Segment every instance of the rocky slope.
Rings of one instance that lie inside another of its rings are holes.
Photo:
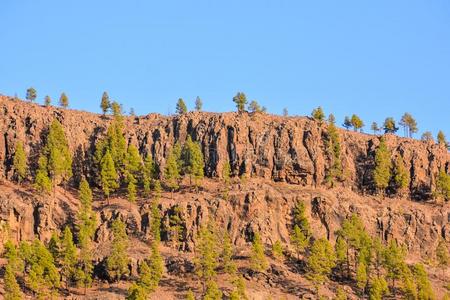
[[[197,112],[172,117],[151,114],[143,117],[128,117],[125,120],[125,135],[129,142],[137,145],[142,155],[150,153],[159,165],[164,166],[168,152],[175,142],[183,142],[188,135],[201,142],[207,176],[200,192],[194,192],[185,186],[172,198],[170,194],[162,194],[163,224],[166,224],[176,205],[182,209],[184,249],[188,258],[195,242],[194,235],[200,225],[211,215],[223,228],[228,228],[237,248],[245,256],[253,232],[260,231],[264,242],[268,246],[278,239],[285,245],[289,244],[288,229],[291,223],[291,210],[296,201],[303,200],[306,204],[315,235],[334,239],[335,232],[347,215],[355,212],[360,215],[369,231],[387,241],[394,238],[409,248],[409,259],[412,262],[431,258],[439,236],[450,242],[450,204],[436,205],[430,201],[430,193],[434,187],[435,176],[440,168],[450,169],[450,152],[436,144],[387,135],[387,142],[393,157],[402,157],[410,173],[409,191],[404,199],[372,196],[372,172],[374,151],[380,140],[377,136],[340,130],[344,180],[331,189],[325,186],[325,177],[331,161],[324,140],[327,133],[327,127],[305,117],[280,117],[266,114],[200,113]],[[9,224],[9,237],[18,240],[31,239],[36,235],[45,240],[48,239],[52,231],[61,229],[66,224],[70,224],[76,216],[79,201],[75,190],[58,190],[56,203],[36,195],[30,186],[20,187],[12,183],[12,160],[16,141],[23,140],[32,171],[36,165],[43,138],[53,117],[64,125],[69,145],[74,154],[74,176],[75,180],[83,175],[93,177],[93,153],[96,143],[104,135],[111,118],[80,111],[46,108],[0,96],[0,225]],[[113,198],[109,206],[99,194],[94,202],[98,214],[99,226],[95,235],[98,244],[95,254],[99,264],[108,252],[109,227],[114,218],[120,217],[127,221],[127,229],[135,241],[133,249],[134,270],[136,262],[146,256],[148,249],[145,244],[149,237],[149,199],[140,198],[136,205],[130,205],[124,199]],[[277,280],[288,283],[287,278],[296,276],[285,269],[285,282],[274,275],[265,283],[255,283],[254,295],[258,295],[258,286],[262,284],[268,294],[299,297],[310,292],[307,282],[299,280],[293,289],[276,284]],[[229,161],[235,176],[227,199],[223,197],[223,188],[220,180],[224,163]],[[442,293],[442,279],[437,274],[432,277],[438,291]],[[169,270],[172,262],[170,251],[166,254],[166,264]],[[332,284],[329,288],[330,295],[334,289]],[[176,292],[163,297],[173,297]],[[247,179],[239,179],[238,174]],[[6,229],[1,232],[6,237]]]

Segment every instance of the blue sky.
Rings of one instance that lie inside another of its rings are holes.
[[[136,1],[91,1],[2,0],[0,4],[0,93],[24,97],[26,89],[31,86],[36,88],[40,102],[47,93],[55,102],[63,90],[68,95],[73,108],[98,112],[102,92],[107,90],[112,98],[124,104],[126,109],[133,107],[138,114],[173,112],[177,98],[182,97],[191,108],[197,95],[204,100],[204,109],[210,111],[234,111],[232,97],[239,91],[245,92],[249,100],[256,99],[272,113],[280,113],[285,106],[291,114],[308,115],[314,107],[321,105],[327,113],[333,112],[340,123],[346,114],[357,113],[364,119],[367,132],[372,121],[382,122],[387,115],[398,119],[406,110],[416,117],[421,131],[443,129],[450,137],[450,0],[311,1],[236,1]]]

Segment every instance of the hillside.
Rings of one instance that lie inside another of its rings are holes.
[[[375,192],[373,180],[376,150],[381,137],[338,129],[342,175],[330,183],[328,176],[335,160],[329,146],[330,140],[328,126],[307,117],[283,117],[266,114],[191,112],[175,116],[150,115],[124,118],[124,136],[127,144],[135,145],[142,157],[150,155],[162,171],[170,152],[178,141],[182,145],[189,136],[200,144],[204,160],[204,177],[198,190],[192,187],[187,176],[181,180],[180,188],[173,193],[168,188],[163,191],[160,199],[162,251],[165,264],[164,276],[160,286],[152,297],[166,299],[183,299],[190,287],[199,298],[203,288],[192,271],[199,228],[212,219],[220,229],[228,231],[235,249],[235,256],[240,272],[244,276],[249,299],[282,299],[315,298],[313,285],[305,277],[305,253],[298,262],[291,244],[292,212],[297,202],[304,202],[314,238],[327,238],[334,246],[341,223],[353,214],[358,214],[371,237],[379,237],[385,245],[394,240],[407,249],[406,262],[410,264],[421,262],[425,264],[436,295],[442,297],[445,292],[444,285],[448,283],[448,268],[442,272],[434,262],[435,250],[441,238],[450,243],[450,202],[436,203],[432,196],[439,170],[450,171],[450,153],[443,146],[393,135],[384,135],[393,162],[400,157],[409,173],[408,187],[403,194],[387,188],[385,196]],[[98,222],[95,232],[94,271],[94,285],[88,292],[88,299],[123,299],[131,282],[136,278],[138,266],[149,254],[152,239],[150,225],[152,197],[144,197],[140,191],[136,203],[127,202],[125,189],[121,189],[106,200],[97,181],[99,170],[94,158],[96,146],[105,135],[113,117],[22,102],[0,95],[0,223],[3,227],[0,250],[8,238],[18,242],[36,237],[47,243],[53,232],[61,232],[66,225],[73,227],[80,205],[77,189],[81,178],[87,178],[94,192],[94,208]],[[55,118],[62,124],[73,158],[72,177],[67,184],[58,186],[53,196],[42,196],[35,191],[32,184],[49,125]],[[131,276],[118,283],[108,283],[102,267],[111,247],[111,225],[114,219],[124,220],[131,242],[129,249]],[[265,273],[254,273],[249,270],[249,258],[252,239],[259,232],[271,265]],[[329,283],[321,287],[321,294],[332,299],[340,285],[352,300],[361,297],[354,281],[340,278],[336,269]],[[14,179],[13,160],[17,141],[22,141],[28,158],[29,177],[20,186]],[[170,218],[179,213],[182,231],[177,250],[170,244]],[[286,248],[286,259],[279,261],[270,256],[271,246],[278,241]],[[232,289],[228,276],[219,272],[217,280],[225,295],[229,295]],[[73,287],[68,291],[61,288],[61,295],[83,299],[82,290]],[[231,168],[231,184],[225,188],[222,170],[228,161]]]

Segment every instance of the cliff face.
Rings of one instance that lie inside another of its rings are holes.
[[[125,122],[125,135],[129,142],[135,144],[143,155],[149,152],[160,166],[164,166],[168,151],[177,141],[183,143],[188,134],[201,143],[205,161],[205,174],[209,177],[220,176],[224,163],[229,161],[234,175],[246,174],[250,176],[304,186],[315,187],[322,185],[331,159],[324,142],[327,131],[327,126],[305,117],[282,117],[262,114],[212,113],[191,112],[185,115],[170,117],[153,114],[141,117],[126,117]],[[0,100],[0,144],[0,175],[10,179],[12,175],[11,168],[15,145],[18,140],[25,141],[26,150],[29,155],[31,164],[36,164],[42,141],[50,122],[55,118],[61,122],[65,129],[69,144],[74,154],[74,176],[80,176],[83,172],[86,176],[92,168],[92,157],[96,141],[105,134],[110,118],[85,112],[59,109],[53,107],[45,108],[38,105],[15,101],[2,96]],[[434,178],[440,168],[449,168],[450,155],[447,150],[435,144],[387,135],[387,142],[393,157],[401,156],[411,176],[410,190],[412,197],[425,200],[434,184]],[[374,151],[379,142],[379,137],[371,135],[356,133],[340,130],[341,155],[345,178],[343,185],[364,190],[370,188]]]
[[[344,179],[331,189],[325,186],[325,177],[331,161],[325,142],[328,127],[308,118],[228,113],[221,114],[192,112],[181,116],[168,117],[154,114],[140,117],[125,117],[125,135],[128,141],[137,145],[142,155],[150,153],[160,166],[164,166],[169,151],[176,141],[184,142],[188,134],[201,143],[205,161],[205,179],[199,193],[183,188],[173,198],[170,193],[163,193],[161,201],[163,230],[162,239],[166,239],[164,230],[176,207],[181,208],[182,230],[182,249],[193,250],[197,229],[212,216],[222,228],[227,228],[237,248],[245,251],[255,231],[259,231],[265,244],[270,245],[277,240],[288,246],[293,206],[299,199],[305,202],[315,236],[327,237],[334,242],[336,231],[345,217],[354,212],[360,215],[370,233],[385,240],[395,239],[407,246],[411,263],[431,257],[440,236],[450,242],[450,204],[439,206],[427,201],[434,186],[434,179],[440,168],[450,169],[450,155],[447,150],[434,144],[387,135],[386,140],[394,158],[400,155],[410,173],[409,194],[402,198],[385,198],[371,194],[373,161],[374,152],[380,140],[377,136],[339,130]],[[84,112],[44,107],[0,97],[0,178],[0,225],[8,223],[11,237],[16,240],[31,239],[36,235],[47,240],[53,231],[73,222],[76,217],[79,202],[76,191],[58,189],[55,201],[35,195],[31,187],[20,187],[10,182],[15,143],[19,140],[24,142],[32,172],[36,163],[48,125],[55,117],[63,124],[74,158],[74,178],[94,173],[93,156],[96,143],[105,133],[111,118]],[[110,238],[109,228],[113,219],[119,217],[126,221],[128,232],[141,242],[147,241],[150,235],[149,223],[150,199],[140,198],[136,204],[129,204],[124,199],[113,198],[109,206],[99,194],[94,203],[99,222],[96,234],[96,258],[100,261],[107,255]],[[235,176],[227,198],[223,197],[224,190],[221,182],[215,178],[221,176],[223,164],[229,161]],[[147,247],[142,252],[138,242],[131,255],[136,261],[142,259]],[[240,180],[237,175],[246,174],[246,179]]]

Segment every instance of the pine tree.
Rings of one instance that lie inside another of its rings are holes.
[[[333,122],[334,117],[331,113],[330,117],[333,117],[329,121],[327,136],[326,143],[327,152],[328,152],[332,159],[330,168],[327,170],[326,179],[333,187],[334,184],[334,179],[341,179],[343,171],[342,169],[341,154],[340,137],[337,129]]]
[[[376,151],[375,156],[375,168],[373,172],[373,176],[376,188],[380,190],[384,190],[388,187],[391,176],[390,172],[391,164],[390,153],[385,142],[384,136],[380,140],[380,144]]]
[[[198,236],[195,254],[196,254],[195,263],[196,274],[200,279],[202,283],[210,282],[216,274],[216,269],[218,265],[218,261],[219,257],[217,250],[217,239],[215,234],[216,233],[212,231],[212,227],[203,225],[200,229]]]
[[[26,95],[26,99],[31,102],[32,102],[36,99],[37,95],[37,94],[36,90],[32,87],[31,87],[27,89]]]
[[[52,183],[48,175],[47,166],[47,158],[43,155],[42,154],[39,158],[38,163],[38,169],[36,173],[35,181],[34,185],[38,192],[42,194],[50,194],[50,193],[52,189]]]
[[[102,110],[104,116],[107,113],[111,106],[108,93],[105,91],[103,93],[100,106]]]
[[[22,258],[18,250],[11,240],[7,240],[5,244],[4,245],[4,257],[7,261],[9,267],[10,267],[14,274],[18,274],[24,271],[24,263]]]
[[[113,101],[110,106],[111,111],[112,113],[115,118],[121,118],[123,113],[123,110],[122,105],[115,101]]]
[[[203,103],[200,97],[198,95],[195,101],[195,110],[197,111],[201,111],[202,109]]]
[[[396,190],[401,196],[407,189],[409,184],[410,178],[409,174],[406,169],[405,165],[402,158],[401,157],[397,157],[397,158],[394,165],[393,172],[393,177],[395,185]]]
[[[177,155],[175,147],[173,148],[171,152],[170,152],[166,162],[165,173],[165,178],[167,187],[173,192],[174,190],[178,188],[178,181],[180,177],[180,171],[178,161],[178,155]]]
[[[278,239],[272,246],[272,255],[275,259],[279,260],[283,258],[284,257],[282,244],[281,243]]]
[[[448,147],[448,143],[446,139],[446,137],[443,131],[441,129],[438,133],[437,138],[438,145],[443,145],[444,147]]]
[[[256,100],[252,100],[248,106],[248,110],[253,113],[261,113],[266,111],[266,109],[265,107],[261,107],[257,101]]]
[[[69,101],[67,95],[64,93],[62,93],[59,100],[59,103],[61,107],[66,108],[69,106]]]
[[[285,117],[286,117],[290,114],[289,113],[287,108],[283,108],[282,116],[283,115]]]
[[[127,180],[128,183],[127,188],[127,196],[128,200],[130,203],[130,209],[131,207],[131,203],[135,203],[136,201],[137,196],[136,181],[133,175],[129,174],[128,173]]]
[[[127,275],[129,271],[128,266],[129,259],[127,254],[128,244],[128,239],[125,224],[118,218],[113,221],[112,225],[113,237],[111,248],[111,252],[107,259],[106,266],[111,279],[116,280],[114,281],[121,280],[122,276]]]
[[[222,293],[219,288],[216,282],[212,280],[207,281],[207,285],[206,292],[203,298],[203,300],[221,300],[222,298]]]
[[[375,277],[371,283],[371,285],[369,293],[369,299],[372,300],[381,300],[385,298],[383,297],[389,293],[388,285],[385,279],[381,277]]]
[[[49,107],[51,104],[51,100],[50,96],[46,95],[44,99],[44,106]]]
[[[143,287],[135,283],[133,283],[128,290],[128,291],[127,295],[125,299],[128,300],[147,300],[148,298],[147,292],[145,291]]]
[[[327,119],[329,125],[335,125],[336,123],[336,119],[334,115],[335,114],[330,113],[328,117],[328,121]]]
[[[413,133],[415,133],[418,131],[417,124],[417,123],[410,113],[405,113],[402,117],[399,123],[404,129],[405,136],[412,137]]]
[[[404,259],[406,254],[405,249],[399,246],[395,240],[391,240],[389,244],[384,253],[384,264],[387,271],[387,278],[392,279],[392,287],[395,292],[395,286],[397,279],[401,279],[403,270],[405,265]]]
[[[179,98],[177,103],[176,106],[176,113],[178,114],[182,114],[187,113],[187,107],[183,99],[181,98]]]
[[[245,94],[241,92],[238,92],[233,98],[233,102],[237,103],[236,104],[237,109],[239,113],[243,112],[245,110],[245,106],[247,103],[247,99]]]
[[[252,245],[252,250],[250,258],[250,268],[255,272],[264,272],[266,271],[268,267],[268,263],[264,252],[264,246],[262,242],[261,238],[258,232],[255,232],[254,235]]]
[[[117,181],[117,176],[118,178],[112,157],[109,152],[109,150],[107,150],[101,161],[101,181],[102,189],[106,197],[109,197],[110,193],[119,187],[119,185]]]
[[[231,294],[230,295],[230,300],[234,300],[232,299],[239,300],[248,300],[247,294],[246,293],[246,289],[245,282],[242,276],[238,275],[236,275],[233,279],[232,283],[234,288]]]
[[[53,257],[40,240],[35,239],[31,245],[23,244],[21,246],[21,250],[26,261],[28,273],[26,279],[27,286],[33,291],[36,297],[40,299],[47,298],[53,293],[55,293],[60,284],[59,280],[60,274],[55,266]]]
[[[424,266],[421,264],[418,264],[414,265],[414,274],[415,280],[417,287],[417,299],[420,300],[431,300],[435,299],[433,288],[429,280],[429,278]]]
[[[149,154],[147,154],[145,158],[144,163],[142,166],[141,174],[142,182],[144,190],[144,195],[148,197],[150,195],[151,185],[152,180],[156,180],[158,176],[157,168],[156,165],[153,160]]]
[[[158,287],[159,283],[162,278],[164,269],[164,263],[163,259],[159,250],[159,241],[155,240],[152,244],[151,249],[150,263],[149,268],[152,280],[151,279],[151,283],[149,286],[149,291],[154,291]]]
[[[385,133],[394,133],[398,131],[398,127],[396,127],[396,123],[394,119],[391,117],[387,117],[389,118],[386,118],[383,125],[383,130],[384,128]]]
[[[5,268],[4,281],[5,295],[4,293],[5,300],[19,300],[23,299],[23,294],[18,283],[17,282],[13,269],[8,263]]]
[[[291,242],[295,248],[297,255],[298,260],[300,255],[304,251],[309,244],[309,237],[305,236],[305,235],[298,225],[296,224],[292,232],[291,237]]]
[[[96,223],[96,219],[95,214],[92,210],[92,192],[87,181],[83,178],[80,184],[79,195],[81,206],[78,216],[79,223],[78,232],[78,242],[80,250],[79,255],[79,264],[77,274],[77,281],[85,288],[85,292],[92,282],[92,273],[93,269],[92,258],[92,241],[95,233]]]
[[[360,129],[365,126],[363,121],[360,118],[360,117],[354,114],[353,114],[350,121],[354,129],[354,131],[358,131]]]
[[[352,127],[352,123],[350,118],[347,116],[346,115],[343,123],[342,126],[348,130],[348,129]]]
[[[233,260],[234,251],[232,242],[230,237],[228,231],[225,231],[225,234],[223,235],[222,246],[222,250],[221,257],[223,270],[228,274],[232,275],[232,274],[236,273],[237,267]]]
[[[192,177],[194,178],[194,183],[197,187],[198,183],[198,180],[202,179],[204,175],[204,171],[203,170],[204,166],[203,155],[200,144],[192,141],[191,137],[189,135],[183,147],[181,157],[183,161],[183,170],[184,174],[188,174],[190,178],[190,182]]]
[[[432,133],[430,131],[426,131],[422,134],[421,139],[421,141],[428,142],[433,142],[434,144],[434,139]]]
[[[307,238],[311,237],[312,233],[308,219],[306,216],[306,209],[305,205],[303,201],[297,201],[297,202],[293,210],[293,228],[296,225],[300,228],[303,233]]]
[[[16,145],[15,150],[13,164],[15,175],[19,184],[20,184],[22,180],[26,178],[27,168],[27,161],[26,154],[24,150],[23,143],[19,140]]]
[[[331,245],[328,240],[321,238],[316,240],[315,240],[310,250],[309,255],[307,261],[307,272],[306,277],[315,284],[316,292],[318,295],[319,286],[327,281],[333,267],[335,266],[336,260],[335,254]]]
[[[379,126],[378,126],[377,122],[373,122],[371,126],[371,130],[372,130],[374,135],[377,134],[380,130]]]
[[[60,265],[62,248],[61,250],[61,241],[57,233],[55,232],[53,232],[49,241],[47,247],[50,253],[51,253],[55,263],[55,266],[59,267]]]
[[[152,237],[154,241],[158,241],[158,243],[161,239],[160,235],[161,221],[161,216],[159,208],[159,198],[158,196],[153,199],[151,206],[151,222],[150,226],[151,226]],[[156,183],[159,187],[159,181],[156,181]]]
[[[72,281],[75,277],[76,273],[77,255],[77,250],[74,244],[72,232],[68,226],[66,226],[61,241],[61,267],[63,275],[65,278],[66,286],[66,290]]]
[[[341,277],[343,277],[344,271],[344,265],[346,265],[347,261],[348,245],[345,240],[345,238],[340,235],[339,235],[336,241],[335,245],[336,263],[341,273]],[[349,267],[348,265],[347,268]]]
[[[445,240],[441,238],[436,248],[435,253],[436,251],[436,256],[438,267],[442,269],[442,275],[444,276],[445,269],[450,265],[450,259],[448,247],[446,244]]]
[[[321,106],[320,106],[312,110],[311,116],[316,120],[320,122],[320,123],[325,120],[325,114]]]
[[[180,206],[177,205],[173,207],[172,213],[169,217],[169,237],[172,244],[175,249],[179,250],[180,246],[180,242],[182,238],[183,223],[182,212]]]
[[[359,262],[358,265],[356,272],[356,276],[357,286],[362,292],[363,295],[367,284],[368,276],[367,271],[367,267],[363,260],[362,262]]]
[[[231,173],[231,167],[229,162],[227,161],[226,161],[223,166],[222,173],[222,177],[227,188],[230,183]]]
[[[435,198],[441,198],[447,201],[450,200],[450,174],[447,174],[444,170],[440,170],[436,182],[436,188],[434,194]]]
[[[60,122],[55,119],[51,123],[47,137],[46,145],[45,146],[43,152],[47,159],[47,165],[48,173],[52,179],[53,189],[59,184],[64,181],[67,181],[72,175],[72,158],[67,139],[63,128]]]

